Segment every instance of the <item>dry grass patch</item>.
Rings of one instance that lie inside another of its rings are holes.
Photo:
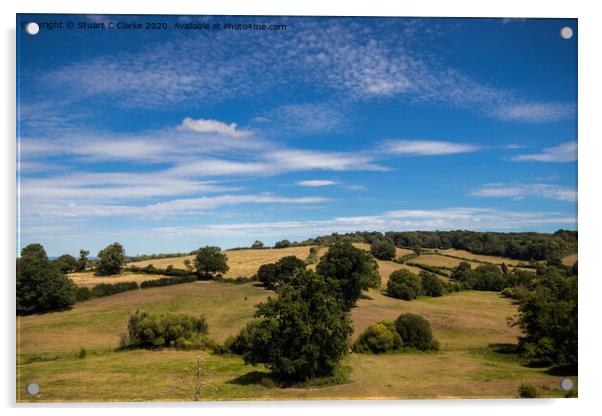
[[[241,276],[246,277],[253,276],[261,265],[268,263],[273,263],[285,256],[295,256],[305,261],[309,253],[310,246],[300,246],[278,249],[252,249],[224,251],[228,258],[229,271],[223,276],[226,278],[233,278]],[[167,266],[171,265],[176,268],[185,269],[184,262],[186,259],[194,261],[194,256],[169,257],[168,258],[147,260],[129,263],[128,266],[135,265],[133,266],[144,267],[150,264],[157,268],[165,269]]]
[[[569,255],[562,258],[562,264],[566,266],[573,266],[578,260],[578,254],[576,253]]]
[[[123,282],[135,282],[139,284],[144,281],[164,278],[169,276],[145,274],[129,273],[125,273],[113,276],[96,276],[92,273],[72,273],[67,276],[79,286],[86,287],[92,287],[98,284],[105,283],[109,283],[111,284]]]
[[[455,249],[447,249],[443,250],[438,250],[439,253],[445,254],[453,256],[462,258],[468,260],[474,260],[496,264],[500,264],[505,263],[509,266],[518,264],[520,261],[518,260],[496,256],[482,255],[472,253],[468,251]]]
[[[455,268],[462,262],[467,260],[462,260],[458,259],[435,254],[422,254],[417,257],[411,260],[410,262],[427,265],[429,266]],[[467,261],[471,264],[471,268],[476,268],[481,264],[474,262]]]

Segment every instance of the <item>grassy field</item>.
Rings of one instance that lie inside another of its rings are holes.
[[[447,249],[443,250],[437,250],[438,253],[444,254],[464,259],[468,261],[473,260],[495,264],[500,264],[505,263],[509,266],[516,265],[521,262],[514,259],[496,256],[482,255],[474,254],[468,251],[455,249]]]
[[[281,258],[287,256],[296,256],[305,261],[309,253],[310,246],[301,246],[278,249],[260,249],[236,250],[224,251],[228,257],[229,272],[223,275],[226,278],[235,278],[240,276],[249,277],[255,274],[257,270],[262,264],[275,262]],[[142,267],[151,264],[157,268],[165,269],[169,264],[177,268],[185,269],[184,263],[185,259],[194,260],[194,256],[170,257],[169,258],[146,260],[127,264]]]
[[[154,280],[170,276],[145,274],[129,273],[125,273],[115,276],[96,276],[91,272],[85,272],[83,273],[72,273],[68,274],[68,277],[75,282],[78,286],[91,287],[101,283],[111,283],[109,284],[124,282],[136,282],[139,284],[144,281],[149,280]]]
[[[205,366],[202,398],[208,400],[409,398],[514,397],[520,384],[526,382],[536,384],[543,395],[560,396],[559,383],[561,377],[548,374],[545,369],[525,367],[515,356],[496,352],[489,346],[516,342],[517,329],[506,326],[506,317],[516,314],[515,306],[495,293],[467,291],[438,298],[427,298],[406,302],[384,296],[377,289],[369,292],[351,312],[355,330],[354,339],[371,323],[384,319],[393,319],[403,312],[420,313],[430,320],[434,334],[441,344],[441,351],[426,353],[402,353],[377,356],[373,355],[349,354],[342,363],[350,372],[350,383],[317,388],[275,388],[264,381],[270,375],[264,367],[245,365],[240,357],[211,355],[197,351],[162,350],[158,351],[139,350],[116,352],[119,336],[126,331],[128,313],[139,310],[159,312],[205,313],[209,322],[210,336],[219,341],[236,332],[253,316],[254,306],[272,293],[251,284],[236,285],[209,281],[127,292],[78,304],[72,310],[17,318],[18,352],[17,381],[19,401],[124,401],[191,400],[191,389],[173,388],[179,376],[186,375],[197,357],[201,357]],[[25,385],[36,381],[41,387],[41,393],[36,399],[21,394]],[[82,346],[88,351],[85,358],[77,358]],[[391,262],[382,262],[393,267],[402,266]]]
[[[455,268],[462,262],[467,260],[463,260],[444,256],[435,254],[422,254],[410,261],[414,263],[423,264],[428,266],[441,267]],[[474,262],[467,261],[471,264],[472,269],[473,268],[477,267],[481,264]]]

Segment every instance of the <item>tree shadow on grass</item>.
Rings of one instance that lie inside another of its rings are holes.
[[[259,371],[251,371],[251,372],[244,374],[233,379],[228,381],[227,384],[234,384],[246,386],[249,385],[263,385],[270,382],[266,380],[270,380],[273,384],[274,382],[270,373],[263,372]]]
[[[550,375],[567,377],[568,376],[578,376],[578,366],[575,362],[574,364],[563,365],[559,366],[554,366],[546,370],[545,373]]]
[[[511,355],[518,354],[519,352],[519,348],[517,344],[507,343],[493,343],[488,345],[489,348],[493,351],[500,354],[507,354]]]

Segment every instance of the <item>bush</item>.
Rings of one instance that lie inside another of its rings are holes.
[[[373,242],[371,246],[371,252],[374,257],[380,260],[390,260],[394,258],[396,253],[395,246],[388,240],[378,240]]]
[[[442,296],[444,289],[442,284],[439,278],[433,274],[424,271],[420,272],[422,294],[426,296],[437,297]]]
[[[198,318],[183,314],[151,314],[137,311],[132,315],[130,315],[128,325],[128,336],[125,345],[129,347],[157,348],[160,347],[172,347],[187,348],[197,345],[202,336],[208,334],[208,324],[203,314]]]
[[[78,302],[82,302],[88,300],[92,298],[92,294],[89,288],[87,287],[78,287],[76,291],[76,301]]]
[[[225,349],[234,354],[243,355],[250,351],[251,347],[251,334],[256,326],[259,324],[260,320],[253,320],[249,322],[243,327],[237,335],[228,337],[224,343]]]
[[[408,300],[414,299],[421,294],[421,281],[419,277],[410,271],[403,269],[401,269],[393,272],[390,276],[387,286],[387,293],[391,296],[399,299]]]
[[[112,295],[130,290],[134,290],[138,289],[138,284],[135,282],[121,282],[112,284],[102,283],[94,286],[90,291],[92,297],[102,297]]]
[[[403,342],[404,347],[415,348],[421,350],[434,350],[438,349],[438,342],[433,339],[431,328],[429,322],[420,315],[408,313],[400,315],[395,322],[395,327]]]
[[[518,391],[519,397],[524,398],[536,398],[538,397],[537,390],[535,386],[531,384],[521,384],[518,389]]]
[[[163,278],[152,280],[148,280],[144,281],[140,284],[140,288],[143,289],[155,287],[160,287],[172,285],[185,283],[189,283],[197,281],[197,276],[193,275],[187,275],[183,276],[168,278]]]
[[[286,240],[282,240],[275,243],[274,248],[278,249],[283,248],[287,248],[291,246],[291,242],[290,241],[285,239]]]
[[[78,262],[76,258],[68,254],[64,254],[57,258],[54,262],[58,268],[62,273],[67,273],[75,271],[78,269]]]
[[[353,345],[353,349],[355,352],[362,353],[370,352],[375,354],[400,350],[403,345],[403,342],[395,327],[395,323],[391,321],[382,321],[371,325],[361,334]]]

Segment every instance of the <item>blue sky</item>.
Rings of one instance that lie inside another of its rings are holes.
[[[41,242],[51,256],[89,249],[93,254],[110,242],[121,241],[128,254],[189,251],[203,245],[246,246],[258,238],[268,244],[280,239],[297,240],[333,232],[455,229],[550,232],[560,228],[576,229],[577,173],[577,24],[575,19],[429,19],[341,18],[19,15],[19,21],[104,23],[162,21],[170,25],[199,22],[286,24],[286,31],[42,29],[35,37],[18,30],[18,109],[20,212],[20,246]],[[567,40],[559,35],[562,27],[571,26],[576,36]]]

